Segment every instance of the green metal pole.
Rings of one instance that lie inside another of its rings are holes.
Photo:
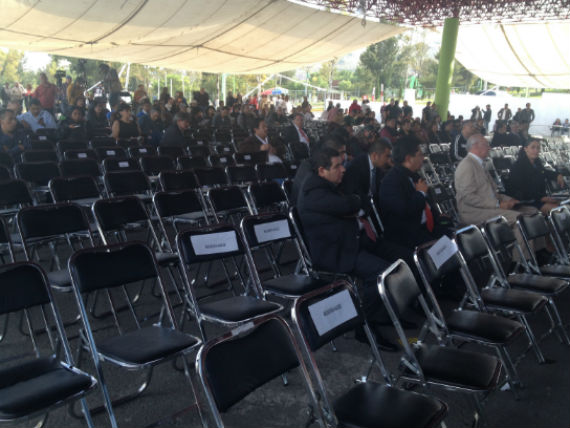
[[[439,62],[436,86],[435,102],[440,116],[443,120],[447,120],[447,115],[449,103],[451,82],[452,80],[455,54],[459,24],[459,18],[446,18],[444,24],[439,58]]]

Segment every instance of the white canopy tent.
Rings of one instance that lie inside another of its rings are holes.
[[[21,0],[0,0],[0,46],[28,51],[37,51],[66,56],[135,63],[179,69],[224,73],[270,73],[293,69],[331,59],[393,36],[406,29],[369,20],[364,28],[360,18],[324,11],[292,3],[286,0],[85,0],[55,0],[43,1]]]
[[[456,53],[456,59],[471,72],[483,79],[501,86],[570,89],[570,22],[560,22],[513,24],[508,25],[494,24],[460,25]]]

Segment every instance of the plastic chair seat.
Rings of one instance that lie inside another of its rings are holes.
[[[456,385],[462,388],[468,388],[474,390],[489,390],[494,388],[497,384],[500,375],[502,364],[496,357],[482,353],[476,353],[434,345],[421,345],[416,351],[416,357],[424,373],[427,382],[432,383],[439,383],[447,385]]]
[[[405,391],[372,382],[367,382],[356,385],[336,400],[333,406],[340,426],[347,427],[382,427],[386,428],[409,427],[432,427],[437,426],[445,415],[447,410],[446,404],[435,398],[413,392]]]
[[[512,287],[524,289],[535,292],[544,294],[553,295],[557,294],[565,290],[568,286],[568,282],[562,279],[529,274],[514,274],[507,278],[509,283]]]
[[[502,288],[501,286],[497,288],[489,288],[482,290],[481,295],[485,304],[504,310],[526,313],[531,313],[536,311],[546,303],[546,298],[527,291]]]
[[[523,325],[516,321],[486,313],[470,310],[454,310],[446,320],[447,325],[451,334],[465,336],[477,341],[496,344],[505,344],[510,342],[525,330]]]
[[[544,265],[539,267],[541,274],[550,276],[561,277],[570,277],[570,266],[562,265]]]
[[[275,303],[269,302],[248,296],[233,296],[225,299],[211,302],[198,303],[200,310],[204,315],[230,322],[236,322],[243,321],[250,318],[280,310],[281,306]]]
[[[91,377],[84,373],[67,368],[54,358],[45,357],[37,359],[0,371],[0,420],[8,420],[18,418],[49,407],[63,400],[80,393],[91,387],[94,383]]]
[[[198,342],[196,338],[172,329],[155,326],[151,326],[128,332],[124,334],[106,339],[97,345],[98,351],[107,358],[133,365],[142,365],[152,363],[184,350],[197,344]]]
[[[299,296],[323,286],[330,282],[324,280],[305,275],[291,274],[263,281],[263,288],[276,293]]]
[[[72,281],[68,269],[61,269],[53,271],[47,273],[48,280],[50,285],[63,288],[69,288],[71,292]]]

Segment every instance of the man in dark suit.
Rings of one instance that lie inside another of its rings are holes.
[[[369,237],[370,229],[357,218],[362,205],[358,195],[344,195],[339,187],[345,171],[340,154],[336,150],[325,147],[315,152],[312,158],[313,171],[303,184],[298,204],[299,215],[303,226],[312,260],[316,268],[332,272],[355,275],[363,280],[363,285],[359,288],[365,313],[375,333],[379,345],[386,350],[396,351],[396,346],[385,339],[377,328],[387,320],[386,314],[378,294],[376,282],[378,275],[388,267],[391,261],[401,258],[408,258],[409,253],[404,254],[398,246],[386,245],[375,237]],[[362,332],[357,332],[357,339],[363,339]]]
[[[291,126],[285,128],[283,137],[286,143],[296,142],[297,143],[301,142],[310,145],[310,140],[307,134],[303,128],[304,117],[302,113],[295,113],[292,122]]]
[[[379,202],[381,218],[384,224],[386,239],[396,242],[411,249],[420,244],[439,238],[445,234],[449,233],[448,229],[439,224],[440,220],[437,215],[436,211],[431,208],[427,197],[428,185],[418,174],[422,166],[424,158],[423,153],[420,148],[420,142],[414,136],[402,138],[394,148],[393,155],[395,165],[386,175],[383,179],[380,187]]]
[[[368,153],[360,155],[353,159],[349,164],[343,178],[342,187],[347,194],[356,194],[360,197],[366,214],[370,214],[369,204],[372,195],[377,199],[381,182],[386,170],[392,166],[392,147],[390,143],[383,139],[377,138],[369,147]]]
[[[185,147],[187,142],[184,136],[185,131],[189,129],[190,125],[190,116],[188,113],[180,112],[175,115],[173,122],[166,130],[160,142],[160,145],[166,147]]]

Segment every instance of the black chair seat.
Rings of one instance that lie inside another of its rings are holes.
[[[82,198],[73,200],[72,202],[84,207],[88,207],[90,208],[93,204],[93,203],[99,199],[101,199],[98,197],[94,197],[90,198]]]
[[[75,372],[64,366],[54,358],[40,358],[14,367],[0,371],[0,420],[8,420],[18,418],[49,407],[90,388],[94,383],[91,377],[81,372]]]
[[[509,283],[512,287],[524,289],[535,292],[544,294],[553,295],[557,294],[565,290],[568,286],[568,282],[562,279],[557,278],[545,277],[539,275],[525,274],[514,274],[507,278]]]
[[[541,274],[550,276],[561,277],[570,277],[570,266],[562,265],[543,265],[539,267]]]
[[[167,328],[155,326],[151,326],[128,332],[122,335],[112,337],[104,340],[98,345],[98,349],[101,354],[110,359],[128,364],[139,365],[147,364],[167,357],[195,345],[198,341],[195,337]]]
[[[281,309],[280,305],[274,303],[248,296],[233,296],[225,299],[211,302],[199,303],[200,310],[203,314],[214,318],[232,322],[239,322],[259,315],[273,312]]]
[[[335,401],[334,410],[341,427],[380,427],[387,428],[410,427],[434,427],[438,425],[447,412],[447,405],[439,400],[428,396],[413,392],[401,390],[372,382],[366,382],[355,386]]]
[[[176,264],[180,263],[179,262],[178,256],[176,254],[164,252],[156,252],[155,255],[157,262],[160,266]]]
[[[496,288],[489,288],[482,290],[481,295],[485,304],[499,309],[524,313],[531,313],[537,310],[547,302],[546,298],[527,291],[502,288],[501,286]]]
[[[270,291],[281,294],[292,295],[299,296],[323,286],[330,282],[328,282],[321,279],[313,278],[307,275],[303,275],[291,274],[263,281],[263,288]]]
[[[428,382],[433,383],[440,383],[448,385],[456,385],[474,390],[489,390],[494,388],[497,384],[502,366],[500,361],[495,357],[487,354],[471,352],[434,345],[421,345],[416,352],[416,356],[421,367]]]
[[[63,288],[71,288],[71,277],[69,273],[68,269],[60,269],[52,272],[48,272],[47,275],[50,285]]]
[[[508,343],[524,331],[523,325],[516,321],[486,313],[470,310],[454,310],[446,320],[447,325],[451,333],[456,335],[465,336],[478,341],[493,344],[504,344]]]

